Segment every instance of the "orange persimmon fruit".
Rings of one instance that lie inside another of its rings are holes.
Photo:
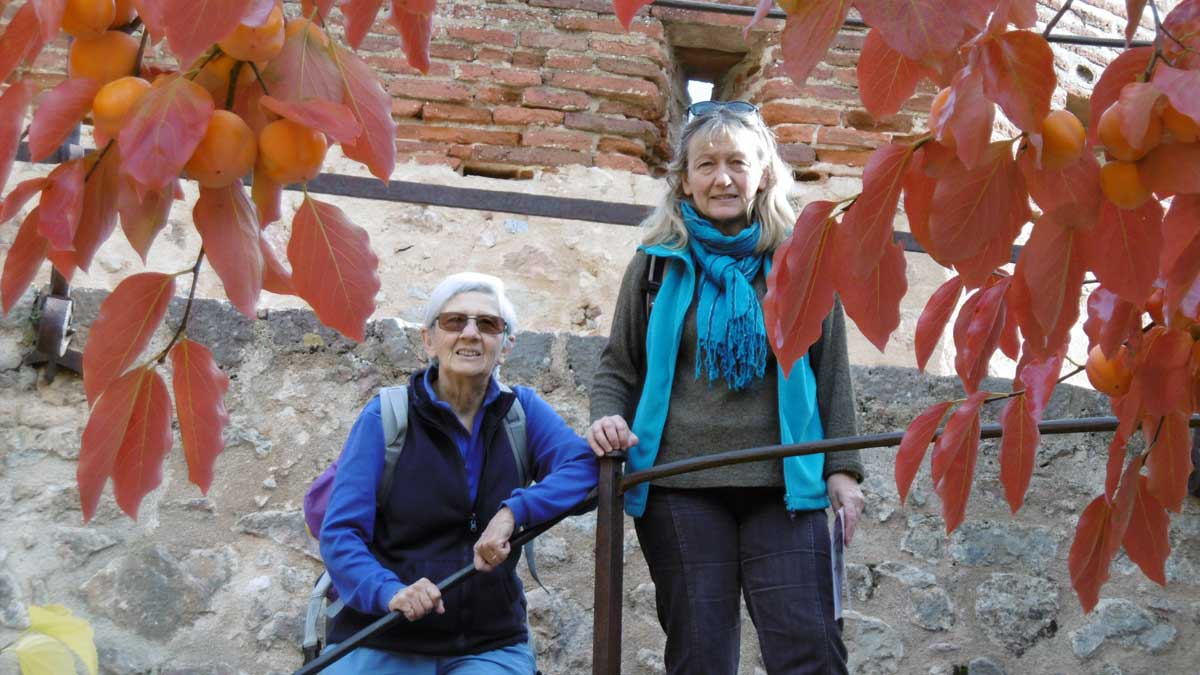
[[[136,17],[136,8],[132,0],[116,0],[115,5],[115,14],[110,28],[117,28],[129,24]]]
[[[1164,128],[1170,133],[1175,142],[1188,143],[1200,140],[1200,123],[1180,112],[1168,101],[1162,112],[1162,120]]]
[[[115,80],[103,86],[94,97],[92,107],[93,123],[96,130],[111,138],[116,136],[120,131],[130,111],[144,93],[151,88],[150,83],[140,77],[126,76]]]
[[[1151,196],[1150,192],[1141,181],[1136,163],[1121,161],[1110,161],[1100,168],[1100,181],[1102,190],[1107,198],[1114,204],[1122,209],[1129,210],[1136,209],[1148,200]]]
[[[1111,360],[1103,352],[1099,345],[1095,345],[1090,349],[1085,368],[1089,381],[1096,390],[1114,397],[1122,396],[1128,392],[1132,378],[1132,373],[1129,363],[1129,356],[1127,348],[1123,344]]]
[[[97,37],[75,39],[70,46],[68,58],[68,67],[69,77],[90,78],[103,85],[133,73],[139,47],[139,40],[121,31],[109,30]]]
[[[216,110],[211,116],[202,139],[184,167],[186,173],[204,187],[219,188],[228,186],[249,172],[254,166],[257,154],[257,146],[253,133],[247,124],[236,114],[225,110]]]
[[[270,123],[259,133],[259,164],[270,179],[283,185],[310,180],[319,174],[327,149],[327,142],[324,133],[288,119],[281,119]]]
[[[1158,116],[1151,115],[1145,136],[1140,144],[1133,146],[1122,131],[1123,109],[1119,101],[1108,107],[1101,116],[1098,125],[1098,135],[1108,154],[1117,160],[1128,161],[1135,161],[1143,157],[1161,142],[1163,123]]]
[[[75,38],[86,37],[98,37],[108,30],[114,19],[116,10],[114,0],[67,0],[63,9],[62,22],[62,30]]]
[[[284,17],[280,7],[276,6],[270,12],[266,20],[262,25],[253,27],[240,24],[228,35],[217,43],[223,52],[237,60],[248,61],[265,61],[275,57],[282,49],[285,39]]]
[[[1086,132],[1080,120],[1073,114],[1065,110],[1056,110],[1049,113],[1043,122],[1041,130],[1043,141],[1041,161],[1043,169],[1050,171],[1058,171],[1077,162],[1084,149]]]

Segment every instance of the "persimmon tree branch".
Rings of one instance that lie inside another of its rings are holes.
[[[258,83],[262,89],[264,94],[269,96],[270,93],[264,80],[256,64],[250,60],[249,65],[253,72]]]
[[[143,27],[138,49],[136,55],[133,75],[140,78],[143,58],[149,35],[148,31]],[[140,18],[136,20],[140,22]]]
[[[231,110],[233,105],[236,91],[236,86],[241,72],[246,62],[240,60],[235,62],[230,72],[229,81],[224,107],[225,110]]]
[[[1043,38],[1049,38],[1054,28],[1060,20],[1070,8],[1074,0],[1065,0],[1063,5],[1048,23],[1042,34]]]
[[[115,139],[109,139],[103,148],[98,153],[97,159],[89,169],[85,175],[84,182],[87,182],[100,164],[109,150],[115,144]]]
[[[202,246],[195,263],[191,269],[177,274],[193,274],[183,314],[179,326],[169,342],[154,360],[157,365],[161,365],[168,355],[171,349],[185,332],[193,303],[200,269],[205,255],[205,251]]]

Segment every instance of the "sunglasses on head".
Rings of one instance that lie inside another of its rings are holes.
[[[465,329],[469,321],[474,320],[477,330],[481,333],[494,335],[502,333],[506,328],[506,323],[503,318],[492,315],[471,315],[450,312],[439,314],[436,318],[436,323],[439,328],[448,332],[460,332]]]
[[[738,113],[758,113],[758,108],[753,104],[746,101],[737,100],[729,101],[721,101],[709,100],[691,104],[688,109],[688,114],[689,118],[704,116],[723,109]]]

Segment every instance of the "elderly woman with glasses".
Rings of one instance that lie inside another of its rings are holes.
[[[773,135],[750,102],[695,103],[679,137],[668,172],[666,197],[645,223],[645,238],[625,272],[591,398],[592,424],[586,435],[595,454],[628,449],[627,471],[730,450],[856,434],[855,410],[841,304],[824,320],[822,337],[786,377],[768,346],[761,304],[773,254],[794,224],[795,214],[787,199],[793,173],[778,153]],[[665,659],[667,674],[733,674],[738,672],[742,596],[755,625],[768,674],[846,672],[846,655],[834,609],[826,506],[844,509],[848,541],[864,501],[859,485],[864,470],[856,452],[741,464],[660,479],[626,492],[625,501],[655,585],[658,618],[667,636]]]
[[[503,386],[495,373],[513,348],[517,319],[500,280],[489,275],[462,273],[446,278],[432,293],[422,333],[423,345],[433,365],[412,375],[407,388],[408,428],[385,504],[377,508],[376,492],[384,465],[385,446],[380,397],[373,398],[359,416],[346,441],[320,535],[321,552],[337,592],[347,603],[328,630],[330,644],[342,641],[389,611],[400,611],[407,620],[369,640],[325,672],[438,675],[531,674],[536,671],[526,623],[526,604],[516,566],[521,551],[509,547],[515,529],[545,521],[579,504],[597,481],[596,462],[586,443],[531,388]],[[513,433],[505,418],[516,404],[524,411],[524,435],[534,486],[522,487]],[[472,562],[480,573],[443,595],[435,583]]]

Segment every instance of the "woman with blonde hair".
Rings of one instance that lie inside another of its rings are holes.
[[[624,274],[610,334],[593,387],[588,442],[597,455],[628,449],[627,471],[728,450],[808,441],[857,433],[841,304],[824,321],[822,337],[785,377],[768,346],[761,305],[772,255],[794,224],[795,214],[787,199],[792,177],[755,105],[742,101],[694,103],[678,140],[667,178],[669,192],[645,224],[646,236]],[[834,614],[827,507],[844,508],[848,541],[862,506],[862,465],[856,452],[735,465],[661,479],[626,492],[625,500],[656,587],[657,616],[667,636],[665,659],[667,673],[734,675],[739,669],[740,599],[743,595],[758,633],[764,664],[769,674],[846,672],[846,650]]]

